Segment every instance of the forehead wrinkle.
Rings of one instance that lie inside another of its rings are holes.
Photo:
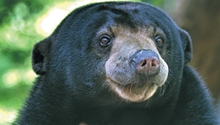
[[[115,26],[111,27],[111,32],[115,35],[116,39],[122,38],[120,39],[123,39],[118,41],[120,41],[125,41],[125,39],[129,40],[126,42],[136,42],[138,41],[142,43],[142,44],[147,42],[152,41],[151,39],[155,32],[156,32],[154,27],[153,26],[143,27],[137,27],[137,29],[134,29],[136,30],[130,28],[121,26],[119,25],[120,26]],[[155,45],[154,43],[153,41],[153,45]],[[119,40],[115,40],[117,41]]]
[[[156,30],[156,28],[155,27],[150,25],[146,26],[142,25],[144,26],[139,25],[141,26],[136,26],[135,28],[131,27],[133,28],[126,26],[119,25],[115,25],[110,27],[110,31],[114,34],[116,35],[114,36],[121,35],[133,36],[132,35],[138,36],[136,35],[145,37],[147,36],[151,37],[155,34]]]
[[[112,47],[111,53],[116,53],[126,55],[130,55],[138,50],[145,49],[150,49],[155,51],[158,52],[155,44],[151,38],[150,38],[145,34],[143,32],[131,33],[127,31],[122,33],[122,32],[118,35],[117,35]]]

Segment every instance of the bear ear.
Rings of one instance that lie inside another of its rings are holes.
[[[193,54],[192,46],[192,42],[191,38],[187,32],[185,30],[179,29],[180,37],[181,35],[182,44],[184,51],[185,64],[189,63],[192,59],[192,52]]]
[[[45,39],[41,41],[35,45],[33,50],[32,53],[32,67],[36,74],[43,75],[46,71],[46,63],[48,59],[48,56],[50,48],[51,42],[49,38]]]

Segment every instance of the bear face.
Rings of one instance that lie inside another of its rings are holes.
[[[143,25],[142,28],[138,27],[137,31],[132,31],[132,29],[127,29],[122,26],[111,27],[111,30],[115,37],[112,44],[110,52],[109,57],[105,64],[106,79],[108,85],[110,85],[111,89],[117,93],[117,94],[124,99],[135,102],[144,101],[152,96],[156,91],[158,87],[162,86],[165,82],[167,78],[168,74],[168,67],[164,59],[160,56],[159,49],[163,49],[164,39],[162,36],[165,36],[164,33],[157,31],[156,27],[150,26],[146,26],[145,29]],[[164,35],[158,35],[162,33]]]
[[[110,3],[106,4],[99,4],[82,8],[75,11],[75,13],[70,14],[49,38],[36,45],[33,54],[33,67],[38,74],[47,75],[47,79],[51,81],[61,81],[56,84],[65,84],[71,88],[73,93],[76,91],[80,98],[83,94],[91,100],[101,97],[106,101],[106,96],[113,94],[115,99],[115,94],[123,100],[134,102],[141,102],[146,100],[154,95],[158,88],[163,89],[161,86],[174,82],[174,77],[180,79],[183,65],[191,60],[191,42],[188,34],[176,26],[167,15],[151,6],[145,4],[135,3]],[[109,101],[115,100],[110,97]],[[41,60],[39,55],[43,55]],[[170,66],[172,70],[169,72]],[[99,98],[98,100],[103,100]]]

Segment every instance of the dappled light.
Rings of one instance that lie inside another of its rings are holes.
[[[5,111],[0,109],[0,125],[2,122],[3,125],[6,124],[4,125],[8,124],[13,121],[16,117],[16,111],[15,110],[13,111]]]
[[[84,0],[84,1],[66,2],[61,2],[52,7],[42,16],[37,20],[36,27],[37,32],[41,35],[46,36],[50,35],[52,32],[62,20],[65,17],[73,10],[78,7],[88,4],[88,3],[101,2],[106,1],[104,0]],[[110,1],[116,1],[114,0],[107,0]],[[139,0],[136,0],[137,1]]]
[[[36,29],[38,33],[44,36],[47,36],[51,34],[52,32],[61,21],[61,20],[69,14],[69,12],[75,8],[74,3],[75,2],[62,2],[64,3],[59,3],[59,4],[53,7],[40,18],[37,21],[36,25]]]

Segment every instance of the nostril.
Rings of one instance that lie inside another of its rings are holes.
[[[159,64],[157,59],[152,59],[151,64],[152,67],[157,67]]]
[[[142,60],[141,63],[141,67],[145,66],[147,63],[147,61],[146,60]]]

